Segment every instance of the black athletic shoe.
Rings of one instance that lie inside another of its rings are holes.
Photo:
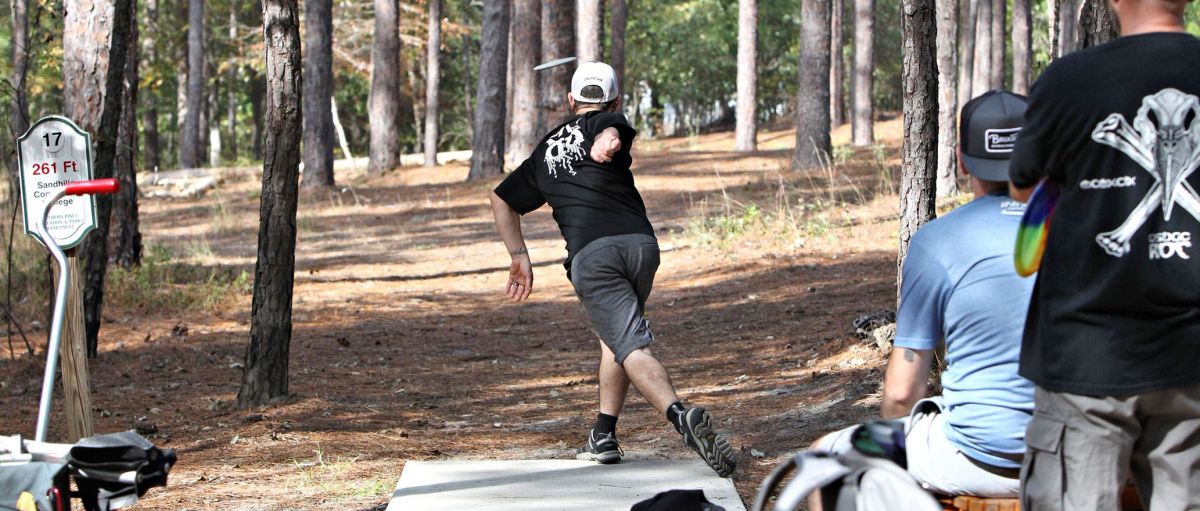
[[[733,473],[736,467],[736,458],[732,448],[725,438],[714,431],[711,417],[705,409],[700,407],[692,407],[679,415],[678,422],[675,426],[677,430],[683,437],[685,444],[695,450],[706,463],[721,477],[728,477]]]
[[[588,440],[583,446],[578,449],[576,458],[582,460],[587,460],[596,461],[602,464],[609,464],[618,463],[623,456],[623,452],[620,448],[615,435],[608,433],[596,434],[589,430]]]

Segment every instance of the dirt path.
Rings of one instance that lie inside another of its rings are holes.
[[[530,215],[525,230],[536,265],[534,299],[525,305],[508,304],[501,293],[508,259],[494,233],[484,195],[492,183],[461,183],[466,167],[454,165],[433,169],[406,168],[378,178],[340,177],[349,187],[340,193],[307,193],[302,197],[290,377],[291,398],[258,410],[234,408],[248,329],[249,296],[234,297],[226,307],[195,313],[169,312],[153,303],[107,308],[100,357],[91,364],[99,431],[154,425],[153,441],[180,451],[169,489],[152,491],[141,509],[371,509],[385,503],[407,459],[570,457],[595,413],[596,344],[561,267],[564,246],[547,211]],[[894,300],[895,196],[880,192],[895,177],[878,166],[895,163],[862,149],[830,173],[796,174],[788,171],[790,134],[764,132],[765,150],[748,156],[726,152],[727,134],[646,144],[636,157],[638,178],[665,253],[648,313],[660,342],[654,346],[686,400],[707,406],[743,456],[734,482],[748,501],[771,466],[825,432],[874,413],[881,360],[878,352],[856,340],[850,322],[859,314],[892,307]],[[252,272],[256,239],[257,178],[249,173],[244,179],[230,178],[200,200],[157,200],[143,205],[145,243],[166,248],[178,262]],[[631,457],[693,457],[652,408],[635,395],[619,423],[623,447]],[[39,372],[36,360],[0,361],[1,431],[32,434]],[[899,127],[894,120],[879,130],[894,155]]]

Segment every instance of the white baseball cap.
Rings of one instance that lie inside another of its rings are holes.
[[[571,83],[571,94],[576,102],[587,103],[606,103],[617,98],[619,93],[616,75],[614,69],[606,63],[593,61],[579,64],[573,75]],[[601,96],[590,95],[586,96],[582,93],[584,88],[591,85],[598,86],[602,92]]]

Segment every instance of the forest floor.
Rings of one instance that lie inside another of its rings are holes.
[[[196,199],[146,199],[140,207],[147,254],[158,276],[207,268],[209,282],[144,282],[136,300],[110,289],[98,358],[90,366],[98,432],[141,426],[158,445],[179,451],[169,488],[150,491],[138,509],[383,509],[407,460],[571,458],[596,413],[597,344],[562,269],[563,243],[546,208],[528,216],[524,228],[535,264],[535,289],[529,303],[512,304],[502,295],[509,259],[493,228],[485,194],[495,182],[465,183],[466,166],[456,163],[433,169],[406,167],[374,178],[343,172],[340,192],[301,192],[289,397],[270,406],[240,410],[235,405],[249,329],[250,289],[256,252],[259,172],[225,172],[218,187]],[[659,339],[654,348],[686,401],[706,406],[742,456],[733,482],[748,503],[770,468],[824,433],[862,420],[875,412],[884,353],[856,336],[851,322],[860,315],[894,307],[900,121],[895,119],[877,124],[880,147],[846,150],[848,125],[835,132],[834,166],[805,174],[789,171],[793,131],[762,131],[759,153],[732,153],[732,133],[639,142],[634,171],[665,254],[647,313]],[[0,361],[1,432],[32,435],[41,374],[39,356]],[[618,426],[622,445],[630,457],[694,457],[660,416],[634,393]],[[207,285],[216,295],[202,304],[180,303],[172,288]],[[51,435],[61,434],[62,413],[56,410]],[[231,275],[214,289],[211,275]]]

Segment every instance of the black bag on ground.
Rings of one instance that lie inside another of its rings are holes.
[[[174,449],[161,450],[133,431],[99,435],[80,440],[70,450],[67,459],[86,511],[107,511],[132,505],[150,488],[166,485],[169,471],[176,461]]]
[[[630,511],[726,511],[723,507],[710,503],[704,495],[703,490],[671,490],[659,493],[649,499],[639,502],[632,507]]]

